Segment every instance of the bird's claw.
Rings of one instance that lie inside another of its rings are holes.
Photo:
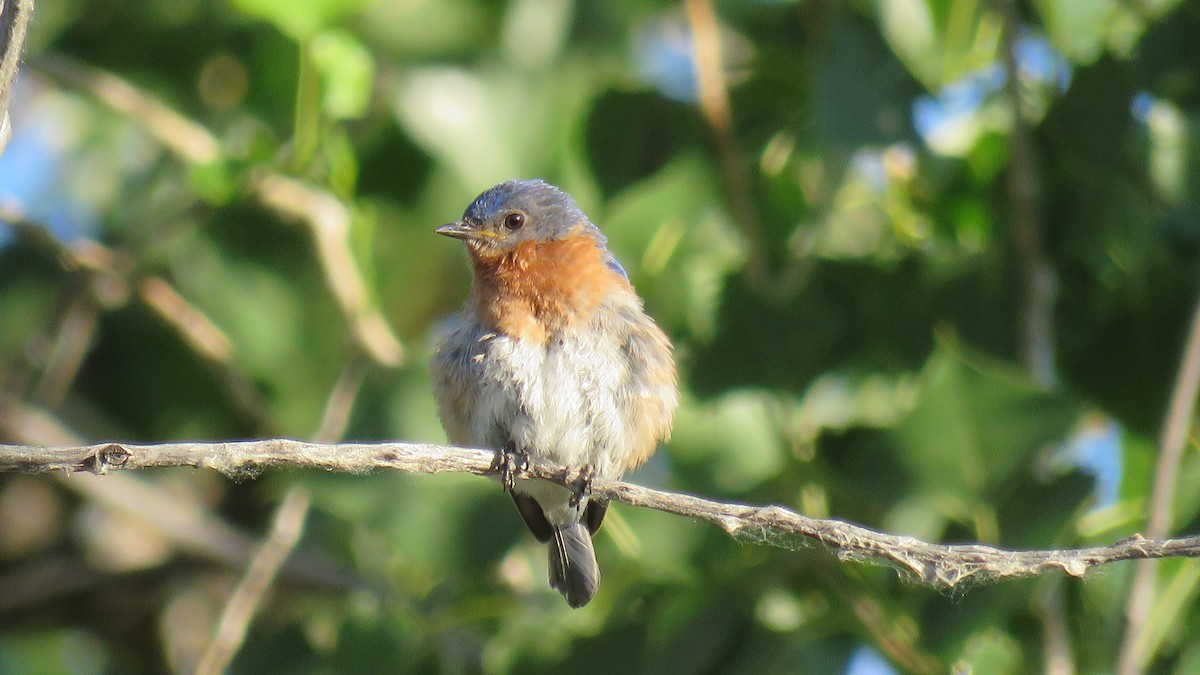
[[[569,501],[569,506],[575,508],[579,506],[583,500],[590,496],[592,489],[592,485],[595,475],[595,468],[591,465],[585,465],[580,471],[578,478],[573,483],[573,487],[572,494]]]
[[[510,492],[514,489],[516,480],[528,472],[530,465],[528,453],[520,450],[511,441],[498,451],[491,470],[499,475],[504,491]]]

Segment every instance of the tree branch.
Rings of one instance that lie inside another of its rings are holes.
[[[1014,551],[976,544],[945,545],[924,542],[914,538],[883,533],[841,521],[810,518],[778,505],[758,506],[728,503],[616,481],[595,480],[591,486],[594,497],[712,522],[736,538],[788,548],[797,548],[810,539],[833,548],[841,559],[882,561],[897,567],[924,583],[950,589],[970,582],[1034,576],[1057,570],[1081,577],[1089,568],[1122,560],[1179,557],[1200,557],[1200,536],[1152,541],[1137,535],[1108,546],[1075,549]],[[494,473],[496,455],[493,451],[417,443],[321,444],[282,439],[252,441],[142,445],[115,443],[70,447],[41,447],[0,445],[0,472],[89,471],[100,475],[116,470],[185,466],[212,469],[234,478],[253,476],[267,468],[288,467],[359,473],[382,469],[429,474],[459,472],[487,475]],[[579,471],[558,466],[535,465],[525,475],[573,487],[580,478]]]
[[[1197,396],[1200,391],[1200,298],[1195,305],[1188,335],[1160,439],[1159,454],[1151,487],[1147,531],[1151,537],[1166,537],[1171,530],[1178,476],[1186,447],[1188,431],[1196,411]],[[1156,569],[1153,565],[1142,563],[1135,569],[1126,607],[1126,628],[1116,672],[1122,675],[1137,675],[1145,671],[1158,645],[1152,645],[1147,625],[1155,598]]]
[[[711,128],[715,138],[721,171],[734,220],[745,238],[750,254],[747,264],[747,275],[756,282],[761,282],[766,271],[766,265],[761,227],[754,206],[751,183],[737,146],[733,125],[733,120],[722,56],[719,23],[711,0],[689,0],[685,3],[688,22],[692,35],[693,61],[697,82],[697,96],[702,115]]]
[[[192,675],[217,675],[224,673],[244,642],[250,624],[272,583],[300,540],[311,504],[311,496],[306,489],[294,484],[287,492],[275,515],[271,529],[226,603],[209,644],[202,655]],[[357,357],[351,355],[327,401],[322,420],[314,439],[321,442],[333,442],[342,437],[362,381],[360,364]]]
[[[1021,66],[1017,56],[1021,20],[1015,0],[996,0],[995,5],[1002,21],[1002,59],[1006,72],[1005,91],[1012,113],[1012,128],[1009,135],[1009,151],[1007,185],[1011,228],[1021,280],[1020,335],[1021,358],[1027,369],[1041,386],[1051,388],[1056,382],[1054,310],[1057,293],[1057,279],[1054,268],[1047,259],[1043,243],[1038,157],[1030,121],[1022,104]]]
[[[18,73],[28,27],[33,11],[33,0],[9,0],[0,4],[0,153],[3,153],[11,134],[11,125],[8,109],[11,95]]]
[[[353,337],[376,363],[390,367],[402,366],[406,351],[370,298],[366,281],[348,242],[353,215],[351,208],[325,189],[268,169],[258,169],[249,173],[247,188],[264,206],[283,218],[300,221],[310,229],[331,294],[345,316]],[[139,120],[150,136],[185,162],[196,166],[222,160],[220,140],[203,126],[180,114],[155,97],[113,74],[63,56],[42,58],[36,66],[47,75],[86,92],[115,112]]]
[[[1022,103],[1022,73],[1019,55],[1019,43],[1022,19],[1015,0],[993,0],[1001,22],[1002,63],[1007,74],[1004,89],[1012,113],[1007,172],[1009,215],[1021,283],[1019,335],[1020,353],[1025,368],[1038,384],[1047,389],[1053,388],[1057,381],[1055,326],[1056,273],[1045,253],[1042,222],[1039,160],[1031,122]],[[1076,671],[1070,633],[1063,610],[1062,585],[1056,578],[1046,585],[1039,601],[1043,640],[1043,668],[1047,675],[1073,675]]]
[[[213,638],[194,671],[194,675],[219,675],[224,672],[243,643],[250,623],[267,591],[287,558],[292,552],[302,535],[311,499],[307,491],[300,488],[291,488],[276,513],[270,534],[253,557],[250,566],[239,582],[222,612]]]
[[[101,476],[57,473],[58,482],[94,504],[117,513],[137,519],[168,540],[177,550],[235,568],[245,567],[251,559],[256,544],[253,539],[192,497],[170,494],[161,487],[134,474]],[[0,437],[37,445],[16,447],[41,447],[50,444],[67,447],[80,443],[77,435],[51,414],[38,408],[6,400],[0,395]],[[306,555],[285,561],[284,573],[293,580],[339,590],[362,589],[367,585],[353,574],[318,556]],[[0,474],[10,467],[5,461],[0,460]],[[0,455],[7,457],[9,453],[0,449]]]

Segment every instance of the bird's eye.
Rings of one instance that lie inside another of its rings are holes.
[[[525,216],[519,213],[511,213],[506,216],[503,221],[504,227],[511,231],[515,231],[521,228],[525,223]]]

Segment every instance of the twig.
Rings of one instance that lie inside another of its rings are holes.
[[[693,45],[693,61],[696,74],[698,97],[702,114],[713,131],[723,177],[736,223],[746,238],[750,253],[746,271],[752,281],[761,282],[766,272],[761,228],[755,210],[749,176],[737,148],[722,56],[719,26],[711,0],[687,0],[686,7]]]
[[[1021,280],[1020,350],[1023,362],[1039,384],[1051,388],[1056,380],[1054,322],[1054,305],[1057,288],[1056,274],[1046,259],[1042,244],[1039,179],[1039,169],[1030,126],[1021,101],[1020,65],[1017,58],[1017,45],[1020,20],[1014,0],[995,0],[1003,23],[1003,59],[1007,75],[1005,90],[1012,112],[1012,129],[1009,135],[1009,154],[1007,182],[1013,240],[1016,248]]]
[[[1057,381],[1054,327],[1054,307],[1057,283],[1054,270],[1047,260],[1043,248],[1041,225],[1038,158],[1032,141],[1031,127],[1022,104],[1018,43],[1021,20],[1014,0],[995,0],[1002,25],[1002,58],[1007,75],[1005,90],[1012,116],[1012,129],[1010,134],[1007,185],[1013,236],[1021,278],[1020,353],[1025,368],[1036,382],[1049,390]],[[1071,675],[1076,671],[1071,644],[1071,635],[1062,610],[1063,583],[1053,579],[1045,588],[1040,601],[1043,641],[1043,665],[1047,675]]]
[[[808,539],[830,546],[844,559],[886,561],[906,571],[918,581],[948,589],[972,582],[1031,576],[1057,571],[1081,577],[1089,568],[1122,560],[1176,557],[1200,557],[1200,536],[1155,541],[1135,536],[1112,545],[1077,549],[1016,551],[975,544],[952,545],[928,543],[910,537],[887,534],[840,521],[810,518],[780,506],[756,506],[722,502],[615,481],[595,480],[591,492],[598,498],[713,522],[732,535],[750,541],[791,548]],[[0,445],[0,472],[88,471],[103,474],[114,470],[162,467],[193,467],[213,469],[232,477],[245,477],[273,467],[298,467],[357,473],[383,468],[425,474],[462,472],[485,475],[494,474],[494,451],[418,443],[377,443],[318,444],[285,439],[254,441],[141,445],[115,443],[70,447],[40,447]],[[581,472],[563,467],[536,465],[527,475],[565,485],[577,485]]]
[[[79,239],[69,245],[50,235],[44,227],[23,219],[23,215],[9,211],[0,206],[0,215],[12,222],[15,232],[56,257],[66,270],[86,272],[89,306],[108,309],[122,306],[133,296],[143,303],[182,339],[212,370],[237,408],[256,424],[263,434],[273,433],[268,427],[265,403],[257,389],[233,365],[233,345],[221,329],[198,308],[191,304],[165,280],[154,275],[138,278],[128,257],[89,239]],[[55,374],[57,392],[64,393],[75,375],[75,369]],[[77,348],[85,350],[91,345],[91,336],[89,332],[83,342]],[[72,365],[77,369],[86,351],[80,353]],[[45,370],[50,372],[58,359],[51,359]],[[54,343],[56,351],[63,336],[61,331]],[[53,403],[54,397],[47,396],[37,399]],[[131,296],[130,286],[136,287],[137,293]]]
[[[195,670],[196,675],[218,674],[224,671],[244,642],[250,623],[281,567],[297,544],[308,516],[311,498],[307,490],[295,485],[289,489],[276,513],[269,533],[225,605],[212,638]],[[331,442],[342,437],[362,381],[362,369],[358,357],[352,355],[330,393],[315,437],[318,441]]]
[[[332,194],[296,179],[274,173],[265,173],[250,181],[250,189],[263,204],[283,217],[304,222],[312,232],[321,266],[325,273],[327,284],[346,317],[356,341],[377,363],[387,366],[400,366],[404,358],[404,350],[377,309],[370,303],[368,289],[350,247],[349,237],[352,217],[350,209]]]
[[[140,299],[174,329],[192,350],[213,362],[225,364],[233,359],[233,347],[231,342],[222,330],[206,315],[180,295],[174,288],[162,278],[157,276],[148,276],[141,280],[137,288]]]
[[[1197,394],[1200,387],[1200,300],[1197,300],[1181,364],[1173,390],[1160,441],[1160,450],[1151,491],[1147,531],[1152,538],[1165,537],[1171,530],[1172,511],[1175,502],[1176,480],[1185,449],[1189,427],[1196,410]],[[1135,675],[1144,671],[1153,653],[1148,642],[1147,621],[1154,596],[1155,566],[1144,561],[1136,567],[1126,608],[1127,625],[1123,640],[1117,671],[1120,675]]]
[[[207,129],[176,112],[156,98],[114,75],[63,56],[43,56],[34,62],[36,69],[85,91],[113,110],[140,121],[148,133],[174,153],[189,163],[206,164],[216,161],[221,157],[219,142]]]
[[[276,513],[270,534],[255,554],[250,566],[234,590],[223,610],[213,638],[194,671],[196,675],[222,674],[244,641],[249,624],[267,590],[301,536],[311,500],[308,491],[294,487],[288,493]]]
[[[929,675],[947,672],[946,665],[918,646],[920,635],[909,627],[914,623],[911,617],[894,615],[881,605],[877,595],[852,587],[847,581],[845,571],[833,570],[830,564],[831,571],[827,584],[833,594],[834,601],[852,610],[854,616],[870,636],[875,648],[890,661],[901,668],[903,672],[913,675]]]
[[[254,540],[192,499],[182,499],[134,476],[112,475],[102,479],[95,476],[63,473],[56,476],[62,485],[100,506],[138,519],[166,538],[181,551],[232,567],[241,568],[247,564],[254,548]],[[12,401],[0,400],[0,435],[29,442],[70,444],[79,442],[74,433],[44,411]],[[347,572],[323,560],[308,557],[288,561],[284,568],[289,577],[306,583],[339,589],[362,588],[362,582]]]
[[[357,357],[352,356],[344,367],[327,400],[319,426],[313,436],[313,441],[325,443],[335,442],[343,437],[356,399],[362,383],[363,373],[363,365]]]
[[[319,259],[332,295],[345,316],[355,340],[376,363],[391,367],[402,365],[405,350],[377,308],[371,304],[366,282],[350,248],[349,240],[352,212],[342,201],[328,191],[273,171],[253,172],[248,183],[248,190],[266,207],[284,218],[301,221],[311,230]],[[203,164],[220,160],[221,150],[218,139],[203,126],[179,114],[153,96],[112,74],[65,57],[39,59],[37,67],[50,76],[87,92],[114,111],[143,121],[149,134],[183,161],[193,164]]]
[[[33,0],[6,0],[0,4],[0,66],[0,154],[4,150],[11,135],[11,123],[8,111],[11,95],[18,73],[28,27],[34,8]]]
[[[100,315],[99,307],[90,293],[80,293],[69,299],[61,317],[50,348],[45,357],[42,372],[32,393],[33,400],[54,407],[61,403],[92,345]]]
[[[1047,675],[1075,675],[1077,670],[1072,650],[1069,630],[1063,606],[1063,585],[1061,579],[1051,579],[1039,596],[1038,606],[1042,620],[1043,656],[1043,672]]]

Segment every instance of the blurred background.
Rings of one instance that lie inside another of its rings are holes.
[[[686,1],[279,0],[40,1],[11,109],[14,132],[0,163],[0,442],[31,444],[262,438],[442,441],[425,362],[447,318],[462,306],[471,283],[460,245],[432,234],[486,187],[512,177],[542,177],[567,189],[602,228],[655,317],[675,342],[685,391],[674,437],[632,481],[732,502],[771,503],[929,540],[1037,548],[1107,544],[1144,529],[1158,444],[1200,280],[1200,3],[1195,0],[802,0]],[[937,673],[1110,672],[1121,648],[1133,565],[1116,564],[1075,580],[1053,577],[973,585],[952,594],[916,585],[894,569],[839,559],[817,546],[765,535],[732,539],[712,525],[616,505],[597,540],[604,583],[591,605],[572,611],[545,582],[545,556],[495,482],[471,476],[345,475],[283,471],[233,477],[183,468],[126,475],[0,475],[0,673],[190,673],[281,501],[305,532],[258,608],[231,673],[474,672]],[[1140,644],[1155,673],[1200,671],[1199,567],[1192,561],[1161,562]],[[1173,531],[1200,529],[1200,460],[1193,435],[1177,471]]]

